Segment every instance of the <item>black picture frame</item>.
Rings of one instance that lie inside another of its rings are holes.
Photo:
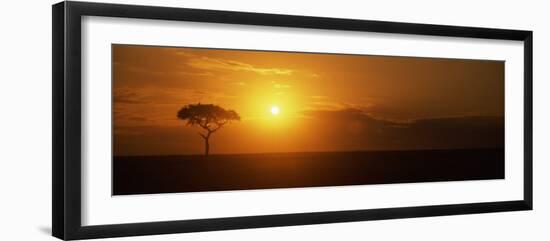
[[[498,29],[423,24],[314,17],[192,9],[80,2],[61,2],[52,6],[53,42],[52,46],[53,112],[53,156],[52,232],[55,237],[65,240],[176,233],[299,225],[421,217],[510,211],[531,210],[533,206],[532,179],[532,68],[532,31]],[[459,37],[523,41],[524,45],[524,189],[523,199],[506,201],[392,208],[270,215],[155,222],[88,226],[81,225],[81,107],[81,20],[82,16],[94,16],[220,23],[266,26],[271,26],[387,33]]]

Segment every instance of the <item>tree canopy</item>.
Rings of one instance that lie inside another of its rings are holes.
[[[192,104],[185,106],[178,112],[177,117],[182,120],[186,120],[188,125],[197,125],[205,129],[210,131],[214,131],[218,129],[231,121],[239,121],[240,117],[235,111],[231,110],[226,110],[223,108],[216,105],[210,104],[203,104],[199,103],[197,104]]]
[[[232,121],[239,121],[240,117],[235,111],[231,110],[227,110],[223,108],[216,105],[210,104],[204,104],[198,103],[196,104],[190,104],[185,106],[178,111],[177,116],[180,119],[186,121],[186,124],[192,126],[197,125],[206,130],[206,133],[199,133],[200,136],[202,136],[205,142],[205,156],[208,156],[209,152],[209,139],[212,133],[216,132],[219,129]]]

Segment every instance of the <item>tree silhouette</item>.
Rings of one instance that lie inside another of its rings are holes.
[[[187,125],[193,126],[197,125],[202,128],[207,132],[205,133],[199,132],[199,135],[204,139],[205,143],[205,157],[208,157],[210,148],[209,141],[210,136],[215,132],[225,125],[233,121],[239,121],[240,117],[235,111],[231,110],[226,110],[216,105],[210,104],[203,104],[200,103],[196,104],[190,104],[185,106],[177,112],[177,117],[182,120],[187,121]]]

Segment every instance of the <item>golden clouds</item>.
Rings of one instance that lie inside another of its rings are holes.
[[[290,69],[278,68],[264,68],[256,66],[246,63],[238,61],[226,59],[205,57],[204,57],[190,59],[188,62],[189,65],[195,68],[207,70],[220,70],[224,71],[228,70],[233,71],[246,71],[255,73],[263,75],[291,75],[294,71]]]

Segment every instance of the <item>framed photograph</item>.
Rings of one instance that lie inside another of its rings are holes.
[[[53,235],[61,239],[80,239],[329,223],[523,210],[532,210],[532,32],[528,31],[238,12],[78,2],[68,1],[53,5]]]

